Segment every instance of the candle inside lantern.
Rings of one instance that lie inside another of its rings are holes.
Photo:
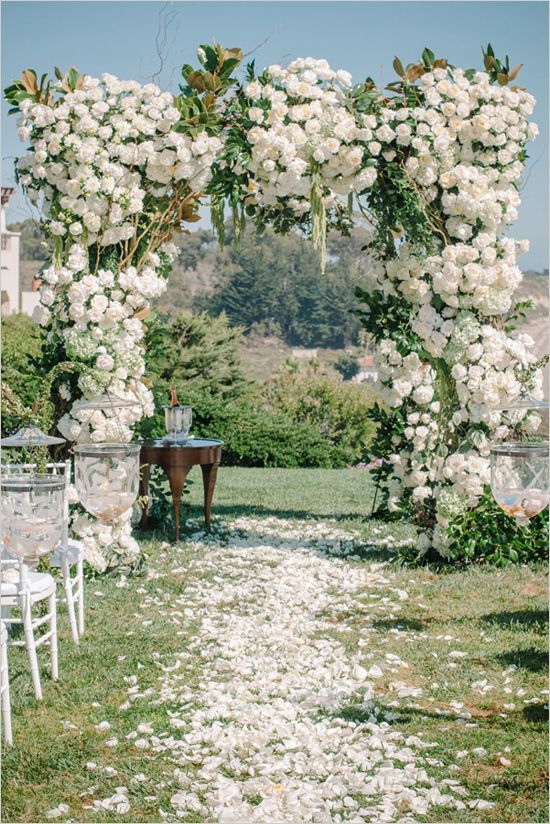
[[[525,526],[529,520],[541,512],[548,506],[550,497],[549,491],[548,474],[549,457],[548,444],[544,442],[506,442],[491,444],[491,487],[494,498],[503,511],[515,518],[518,526]]]

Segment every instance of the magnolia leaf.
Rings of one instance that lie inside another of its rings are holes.
[[[494,57],[489,55],[485,55],[484,60],[484,65],[485,69],[490,70],[494,63]]]
[[[435,56],[433,52],[429,49],[425,48],[422,53],[422,60],[426,66],[432,66],[435,60]]]
[[[396,56],[394,59],[393,63],[393,67],[396,72],[400,77],[404,77],[405,75],[405,71],[403,66],[399,58]]]
[[[219,89],[221,85],[221,82],[218,76],[209,72],[205,72],[203,78],[204,84],[206,88],[212,91],[215,91]]]
[[[133,317],[136,319],[141,320],[147,317],[151,314],[152,310],[148,307],[145,307],[135,313]]]
[[[213,108],[216,102],[216,96],[210,92],[207,92],[204,97],[202,101],[203,105],[206,110]]]
[[[243,57],[243,53],[241,48],[231,48],[224,51],[224,60],[230,59],[234,59],[238,60],[239,64],[242,62]]]
[[[439,68],[443,69],[447,68],[448,64],[447,60],[445,59],[437,59],[433,64],[433,68]]]
[[[200,93],[204,92],[206,88],[204,80],[203,73],[199,71],[193,71],[188,75],[187,80],[189,86]]]
[[[140,382],[148,388],[151,389],[153,385],[153,381],[152,379],[148,377],[143,376],[140,378]],[[134,315],[135,318],[138,315]]]
[[[503,86],[507,85],[508,81],[508,74],[499,72],[497,75],[497,80],[500,85]]]
[[[510,87],[511,91],[515,91],[513,92],[520,91],[525,91],[526,89],[526,87],[521,86],[517,85],[513,85],[515,86]]]
[[[408,80],[412,83],[416,81],[419,77],[423,75],[425,71],[425,66],[421,63],[409,65],[406,71],[406,76]]]
[[[37,76],[33,69],[27,69],[22,72],[22,83],[26,91],[30,94],[35,94],[38,90]]]
[[[512,81],[516,78],[523,65],[524,64],[518,64],[509,72],[508,77],[510,81]]]

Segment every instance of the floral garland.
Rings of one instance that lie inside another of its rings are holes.
[[[313,243],[320,250],[321,264],[325,265],[327,227],[347,232],[351,225],[351,215],[342,198],[362,193],[372,185],[376,177],[375,161],[365,151],[365,142],[371,134],[368,124],[374,125],[374,118],[366,118],[367,123],[358,124],[354,113],[348,105],[351,76],[347,71],[333,71],[326,60],[307,58],[293,60],[286,69],[277,65],[269,66],[259,77],[255,76],[253,65],[249,66],[248,83],[237,93],[228,113],[229,128],[226,137],[223,159],[216,171],[215,185],[210,187],[215,207],[223,207],[225,197],[235,205],[240,204],[258,224],[272,223],[278,231],[286,232],[296,226],[310,225]],[[221,225],[223,218],[215,218],[215,225]]]
[[[497,407],[517,396],[527,381],[534,395],[541,395],[541,376],[528,335],[511,335],[508,327],[514,315],[513,293],[522,277],[515,258],[528,244],[500,236],[517,215],[526,142],[537,135],[537,126],[528,123],[535,101],[525,90],[506,86],[520,70],[498,62],[489,46],[483,71],[455,69],[426,49],[419,64],[393,63],[400,78],[381,93],[371,80],[352,87],[350,75],[314,58],[297,59],[286,68],[271,66],[258,76],[249,65],[247,81],[227,102],[222,119],[216,118],[216,101],[233,83],[229,76],[240,60],[239,51],[201,46],[199,57],[204,70],[182,69],[187,83],[178,99],[151,84],[143,86],[105,75],[99,80],[69,72],[53,90],[29,71],[6,94],[21,114],[20,135],[31,147],[19,163],[20,181],[31,199],[42,206],[45,230],[52,249],[52,265],[44,270],[38,318],[48,330],[48,350],[53,364],[67,358],[83,365],[83,374],[58,386],[61,399],[70,406],[58,426],[69,440],[129,440],[133,423],[152,412],[152,397],[142,381],[144,321],[150,300],[163,292],[173,250],[169,237],[182,221],[195,219],[197,199],[206,188],[211,197],[214,225],[223,234],[225,203],[233,208],[236,233],[246,217],[285,233],[297,227],[311,236],[324,264],[326,228],[348,231],[354,202],[373,226],[371,251],[375,258],[368,290],[359,293],[367,304],[363,322],[377,343],[378,390],[388,409],[379,411],[378,449],[385,461],[380,472],[388,481],[387,507],[399,511],[411,506],[420,527],[419,550],[434,546],[445,555],[453,519],[477,503],[488,481],[489,438],[505,436],[509,429]],[[126,524],[98,529],[87,516],[78,516],[74,528],[88,541],[89,559],[97,566],[104,565],[107,550],[121,556],[138,552]],[[125,397],[138,398],[141,408],[117,415],[79,410],[79,402],[108,388]],[[531,432],[538,426],[537,416],[523,413],[515,423]]]

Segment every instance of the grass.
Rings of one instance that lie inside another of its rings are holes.
[[[435,809],[418,820],[476,822],[538,822],[547,820],[547,693],[547,603],[544,569],[519,567],[502,570],[480,568],[437,575],[429,570],[391,567],[391,585],[409,593],[389,615],[381,591],[360,593],[354,613],[328,615],[334,633],[350,651],[357,651],[360,634],[370,624],[369,644],[362,648],[366,668],[392,653],[406,663],[383,667],[384,674],[376,683],[378,705],[394,713],[396,728],[438,743],[428,754],[433,760],[430,773],[439,778],[453,776],[467,788],[471,797],[497,802],[491,811]],[[157,577],[134,577],[122,588],[117,575],[87,582],[86,632],[79,650],[71,642],[65,613],[61,611],[60,682],[52,683],[43,669],[44,701],[35,702],[24,652],[10,648],[10,659],[15,747],[3,752],[3,822],[44,822],[46,811],[63,801],[71,807],[62,820],[160,822],[160,810],[171,811],[173,765],[166,757],[137,749],[127,737],[141,721],[152,722],[155,732],[168,729],[165,709],[140,701],[123,711],[128,683],[123,679],[137,673],[141,691],[158,687],[158,664],[193,640],[194,622],[184,618],[178,628],[161,615],[165,593],[183,593],[191,578],[185,566],[193,551],[185,541],[171,548],[162,543],[169,535],[149,532],[142,543]],[[377,529],[401,537],[407,529],[377,524],[368,518],[373,494],[366,473],[356,470],[250,470],[221,468],[212,514],[225,520],[244,515],[323,520],[357,530],[365,540]],[[119,786],[127,786],[132,807],[126,815],[85,809],[93,798],[106,798]],[[191,518],[201,517],[202,486],[197,473],[188,498]],[[151,614],[141,611],[145,593],[158,598],[159,609]],[[191,686],[200,684],[201,666],[198,655],[189,675]],[[420,694],[399,698],[399,682],[419,688]],[[350,705],[339,712],[348,719],[361,720],[361,709]],[[106,733],[94,727],[105,719],[112,725]],[[111,735],[120,739],[117,748],[105,746]],[[103,769],[85,770],[88,761],[96,762]],[[485,692],[475,683],[485,681],[493,688]],[[140,772],[148,777],[142,784],[132,780]],[[471,751],[481,746],[487,752],[479,756]],[[115,776],[105,772],[105,766],[117,771]]]

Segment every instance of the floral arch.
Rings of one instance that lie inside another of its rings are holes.
[[[371,79],[353,86],[349,72],[332,70],[325,60],[297,59],[286,68],[271,65],[260,74],[249,64],[245,81],[238,83],[233,76],[242,59],[241,51],[216,45],[199,47],[200,69],[185,65],[180,95],[105,74],[100,79],[78,74],[75,68],[51,81],[28,70],[5,92],[19,118],[19,135],[30,146],[17,165],[18,179],[30,200],[41,209],[52,262],[44,271],[37,318],[46,331],[44,366],[51,371],[52,396],[61,433],[71,441],[129,440],[138,418],[152,414],[153,399],[144,377],[143,339],[150,301],[163,292],[173,256],[172,233],[196,219],[200,198],[209,195],[214,226],[222,238],[226,207],[231,207],[236,235],[245,220],[283,232],[299,229],[310,236],[324,263],[326,232],[332,229],[347,232],[358,209],[372,227],[370,286],[358,296],[364,301],[363,322],[377,344],[378,390],[385,404],[378,411],[377,447],[390,510],[411,510],[420,529],[419,551],[434,545],[444,556],[456,522],[480,500],[488,480],[488,442],[510,431],[498,410],[525,386],[540,397],[541,372],[527,335],[511,333],[517,310],[512,296],[522,276],[515,259],[528,245],[502,235],[517,214],[526,142],[537,135],[537,126],[528,122],[536,101],[523,88],[509,85],[520,70],[498,60],[488,46],[482,71],[457,69],[425,48],[420,62],[404,67],[397,57],[394,64],[398,79],[382,92]],[[72,527],[83,538],[90,562],[101,569],[112,558],[129,557],[139,551],[126,519],[113,526],[100,525],[85,515],[76,515]],[[108,388],[124,397],[138,398],[141,406],[117,413],[83,410],[79,403]],[[524,413],[515,426],[536,430],[537,415]]]

